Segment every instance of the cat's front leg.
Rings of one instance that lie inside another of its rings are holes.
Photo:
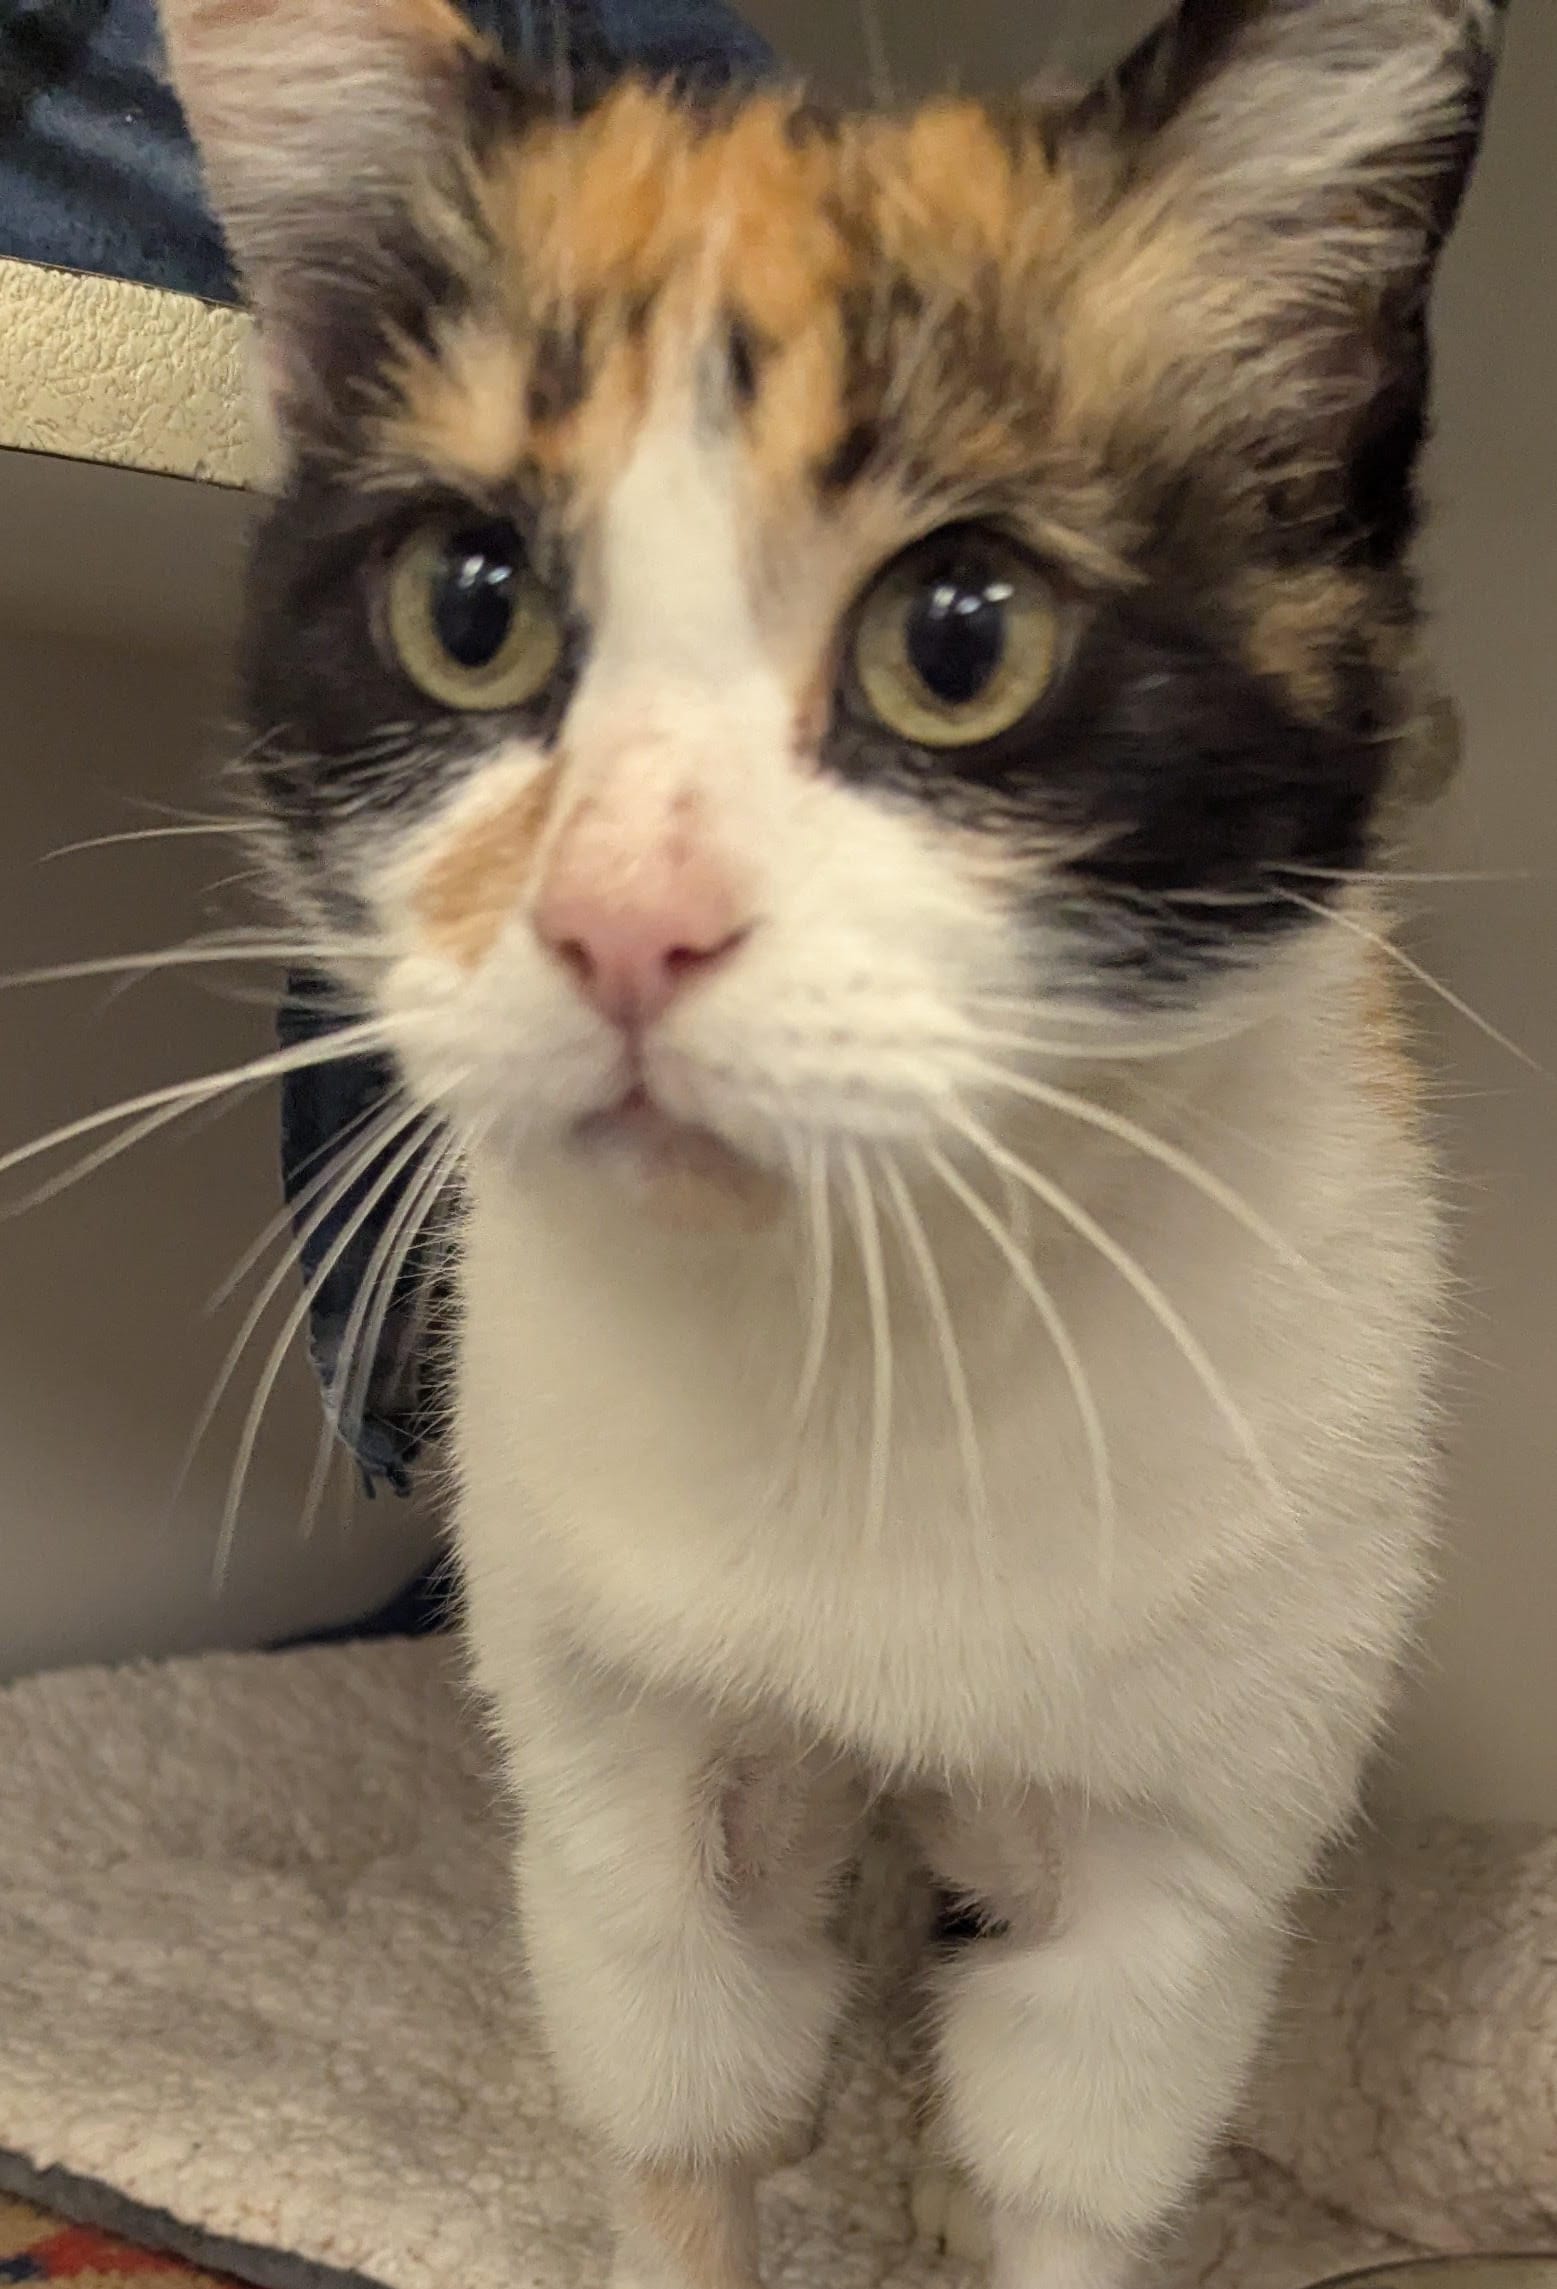
[[[995,1903],[1005,1929],[962,1949],[944,1973],[938,2067],[941,2145],[981,2201],[993,2254],[993,2289],[1123,2289],[1137,2280],[1142,2255],[1188,2193],[1227,2123],[1264,2025],[1279,1957],[1280,1904],[1171,1826],[1090,1811],[1067,1818],[1058,1830],[1057,1869],[1036,1914],[1015,1896]],[[984,1810],[966,1815],[959,1839],[977,1872],[1020,1863],[1012,1822],[1042,1813]],[[1056,1855],[1056,1840],[1031,1837],[1035,1869]],[[965,2253],[968,2222],[954,2193],[950,2215]],[[966,1858],[942,1869],[953,1882],[966,1881]],[[1004,1824],[1005,1834],[979,1833],[987,1822]]]
[[[855,1843],[856,1789],[836,1765],[725,1732],[701,1711],[604,1684],[586,1666],[551,1657],[531,1663],[503,1709],[523,1807],[517,1883],[526,1956],[559,2076],[575,2114],[599,2139],[618,2177],[618,2234],[613,2289],[757,2289],[755,2184],[814,2108],[848,1975],[827,1931],[838,1876]]]

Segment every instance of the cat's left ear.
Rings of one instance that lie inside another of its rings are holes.
[[[1384,554],[1396,547],[1410,525],[1409,485],[1424,426],[1428,371],[1425,313],[1436,262],[1457,216],[1480,142],[1506,8],[1505,0],[1184,0],[1080,111],[1082,133],[1101,137],[1114,186],[1117,275],[1109,274],[1111,324],[1126,309],[1143,370],[1157,378],[1157,411],[1177,391],[1190,442],[1236,427],[1246,466],[1353,470],[1352,502]]]
[[[1509,0],[1180,0],[1176,10],[1110,76],[1094,101],[1112,114],[1116,131],[1135,145],[1148,172],[1184,167],[1233,212],[1295,223],[1318,205],[1347,201],[1354,217],[1372,200],[1415,204],[1420,220],[1440,238],[1451,228],[1476,150]]]
[[[306,394],[354,308],[392,318],[410,277],[426,279],[430,261],[457,222],[458,154],[470,127],[472,97],[502,69],[450,0],[161,0],[161,17],[174,83],[198,145],[210,190],[260,328],[265,369],[284,424]]]

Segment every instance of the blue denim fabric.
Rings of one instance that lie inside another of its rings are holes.
[[[153,0],[0,0],[0,254],[125,278],[223,301],[236,298],[231,267],[203,197],[196,160],[163,71]],[[317,1285],[311,1312],[311,1352],[331,1414],[359,1460],[367,1486],[406,1492],[417,1455],[437,1421],[450,1309],[442,1233],[435,1233],[397,1281],[366,1373],[341,1357],[376,1248],[424,1161],[407,1168],[344,1247],[341,1233],[373,1181],[365,1177],[315,1229],[307,1215],[308,1187],[342,1139],[365,1130],[396,1084],[392,1067],[384,1060],[355,1058],[311,1068],[283,1087],[281,1155],[284,1190],[298,1229],[304,1277]],[[462,0],[473,19],[519,57],[551,69],[565,43],[617,70],[640,66],[662,75],[716,84],[759,74],[772,63],[768,49],[720,0]],[[326,980],[302,972],[290,979],[278,1026],[284,1045],[325,1037],[343,1022]]]
[[[204,204],[195,157],[164,75],[154,0],[0,0],[0,254],[91,271],[226,301],[236,298],[233,279],[219,233]],[[718,0],[464,0],[469,15],[515,54],[549,70],[564,42],[577,40],[619,68],[637,64],[659,73],[720,81],[762,71],[770,59],[765,45]]]

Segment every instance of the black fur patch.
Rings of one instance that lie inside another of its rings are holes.
[[[742,408],[749,408],[757,398],[762,366],[768,351],[748,322],[738,316],[731,316],[727,329],[727,350],[729,383],[735,403]]]
[[[1381,716],[1388,702],[1360,660],[1348,679],[1337,717],[1321,726],[1299,714],[1281,685],[1251,669],[1229,641],[1226,618],[1209,599],[1198,615],[1147,592],[1077,603],[1070,653],[1051,691],[1027,720],[999,739],[971,749],[932,749],[907,745],[869,717],[847,671],[822,759],[840,777],[926,804],[955,822],[1034,848],[1034,895],[1061,906],[1090,953],[1117,981],[1166,990],[1312,919],[1281,887],[1289,869],[1305,869],[1304,882],[1364,865],[1390,754]]]
[[[582,323],[558,325],[545,328],[535,343],[531,361],[527,411],[531,423],[539,428],[566,419],[578,410],[588,394],[590,378]]]
[[[239,666],[242,708],[255,737],[250,764],[298,859],[318,882],[337,882],[352,821],[391,815],[409,822],[431,806],[503,739],[518,736],[545,743],[553,738],[576,686],[585,650],[584,631],[572,623],[561,671],[541,699],[524,709],[466,716],[425,695],[399,665],[384,630],[382,584],[395,547],[429,516],[466,513],[470,505],[429,491],[393,499],[344,491],[304,471],[274,505],[253,548]],[[515,521],[524,530],[530,519],[516,502]]]
[[[847,430],[834,450],[820,466],[817,475],[818,489],[825,495],[837,495],[851,488],[877,459],[882,450],[884,433],[880,425],[872,420],[858,420]]]

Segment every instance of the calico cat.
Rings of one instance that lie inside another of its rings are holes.
[[[1424,1579],[1441,1245],[1416,1085],[1379,956],[1378,827],[1420,709],[1411,549],[1428,386],[1427,295],[1474,157],[1499,28],[1496,0],[1191,0],[1102,87],[1078,96],[853,115],[772,88],[720,99],[645,83],[524,85],[442,0],[164,0],[172,59],[256,312],[280,481],[255,557],[243,673],[252,780],[290,908],[321,933],[463,1173],[457,1525],[475,1657],[523,1807],[519,1922],[563,2090],[615,2173],[619,2289],[754,2289],[756,2176],[813,2108],[849,1983],[830,1913],[867,1805],[888,1797],[981,1933],[937,1974],[937,2136],[983,2205],[997,2289],[1115,2289],[1133,2275],[1224,2131],[1263,2028],[1289,1904],[1351,1809]]]

